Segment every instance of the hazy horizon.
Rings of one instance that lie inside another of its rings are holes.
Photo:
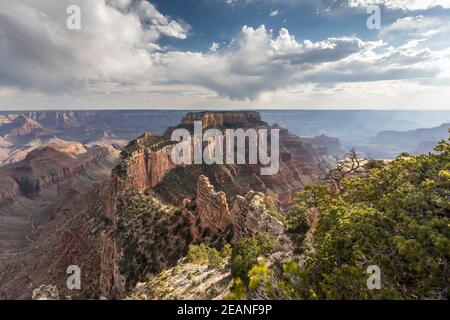
[[[420,111],[431,112],[450,112],[450,109],[442,108],[431,109],[421,108],[416,109],[412,108],[399,109],[393,108],[344,108],[340,109],[326,108],[285,108],[269,107],[263,108],[259,107],[247,108],[219,108],[215,107],[191,108],[150,108],[152,107],[145,108],[109,107],[111,108],[105,107],[104,108],[98,107],[78,107],[38,108],[16,107],[18,108],[10,109],[6,108],[4,109],[0,108],[0,113],[9,112],[13,113],[16,112],[32,112],[71,111],[180,111],[193,112],[198,111],[202,112],[207,111],[213,112],[254,111],[262,110],[267,111],[363,111],[408,112]]]

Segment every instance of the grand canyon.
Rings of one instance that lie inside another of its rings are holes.
[[[96,113],[52,113],[19,115],[2,126],[4,140],[11,144],[15,158],[6,156],[0,172],[1,185],[0,200],[2,215],[1,243],[2,247],[1,292],[3,298],[30,298],[33,290],[43,284],[55,284],[62,295],[74,295],[65,289],[66,270],[69,265],[78,265],[83,271],[83,289],[74,296],[82,298],[123,298],[136,284],[150,274],[172,266],[187,253],[189,244],[205,243],[218,246],[266,231],[279,235],[283,232],[283,223],[272,213],[287,206],[295,195],[303,186],[316,180],[320,173],[320,163],[329,155],[325,148],[306,143],[285,129],[281,130],[281,169],[276,176],[258,177],[255,166],[226,165],[178,167],[173,164],[170,157],[169,133],[175,128],[169,128],[162,136],[147,132],[122,148],[119,143],[134,133],[118,128],[106,139],[101,127],[90,126],[100,122]],[[178,126],[190,128],[195,120],[203,121],[204,127],[270,128],[256,112],[213,113],[191,113],[184,116]],[[144,216],[128,216],[129,203],[142,196],[151,211]],[[20,158],[14,148],[25,150],[26,155]],[[82,143],[73,141],[83,136]],[[114,119],[115,113],[111,111],[110,118]],[[42,145],[35,146],[37,139]]]
[[[49,304],[69,306],[61,313],[52,309],[32,314],[85,317],[87,304],[103,306],[102,316],[129,317],[141,305],[145,317],[188,319],[241,318],[269,319],[304,315],[309,307],[316,318],[343,307],[342,315],[362,317],[369,311],[381,318],[388,312],[373,300],[449,300],[450,294],[450,0],[0,0],[0,305],[13,304],[13,316],[50,303],[34,300],[60,300]],[[342,306],[329,300],[372,300]],[[404,304],[402,315],[416,314],[413,304]],[[418,306],[429,314],[445,304],[436,303],[429,307]]]
[[[273,238],[273,249],[266,258],[273,265],[282,265],[289,261],[303,261],[306,257],[298,238],[311,240],[320,215],[317,208],[310,212],[304,237],[290,231],[289,212],[296,203],[296,195],[315,183],[324,183],[324,177],[336,164],[338,158],[346,159],[346,151],[337,138],[323,136],[300,138],[278,124],[270,124],[264,121],[260,113],[252,111],[232,112],[174,112],[161,116],[157,112],[81,111],[77,112],[40,112],[3,114],[0,129],[4,145],[0,170],[0,260],[0,298],[5,299],[57,298],[66,299],[219,299],[232,294],[234,273],[226,261],[214,267],[192,261],[195,250],[218,250],[266,234]],[[273,176],[259,176],[259,165],[175,165],[170,157],[174,144],[170,139],[171,133],[179,127],[192,131],[195,121],[201,121],[203,127],[223,130],[231,128],[280,129],[280,170]],[[81,289],[71,291],[66,284],[68,267],[75,265],[81,269]],[[365,168],[361,167],[351,175],[364,175]],[[203,285],[192,287],[192,282]]]

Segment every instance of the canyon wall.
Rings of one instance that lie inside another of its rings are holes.
[[[223,231],[233,222],[233,218],[229,210],[226,195],[224,192],[215,192],[214,188],[211,184],[208,178],[201,175],[197,183],[197,193],[195,201],[197,210],[203,227],[216,231]]]
[[[171,160],[172,145],[167,136],[146,134],[128,144],[122,151],[120,163],[114,168],[110,179],[63,207],[59,209],[71,223],[60,227],[63,231],[52,239],[51,249],[70,260],[70,264],[84,264],[83,270],[90,270],[85,290],[94,296],[116,299],[122,298],[135,284],[151,274],[158,274],[163,268],[175,265],[178,260],[186,255],[189,245],[203,243],[218,248],[228,243],[263,232],[268,232],[278,235],[284,231],[282,215],[278,212],[280,199],[287,201],[307,183],[312,182],[319,169],[319,162],[316,150],[303,144],[300,139],[283,129],[280,133],[281,166],[278,175],[261,177],[259,165],[207,165],[175,166]],[[26,162],[11,168],[14,177],[25,177],[18,180],[18,185],[32,193],[44,189],[52,182],[83,169],[83,165],[70,166],[72,156],[64,157],[53,163],[55,150],[45,150],[35,159],[32,153]],[[189,129],[200,118],[205,127],[232,128],[271,128],[262,121],[257,113],[193,113],[185,117],[180,126]],[[48,269],[55,272],[58,276],[48,276],[50,280],[54,279],[60,290],[62,285],[58,281],[65,275],[59,264],[66,264],[66,260]],[[85,153],[76,156],[83,157],[86,166],[93,159]],[[32,160],[41,158],[52,164],[48,167]],[[166,195],[174,195],[178,199],[167,198]]]
[[[191,126],[197,121],[201,121],[204,128],[216,127],[237,128],[245,128],[261,126],[267,126],[268,124],[262,121],[260,114],[257,112],[235,112],[231,111],[229,112],[204,112],[188,113],[181,121],[181,126]]]
[[[50,146],[34,150],[28,154],[24,160],[9,165],[3,166],[0,170],[0,179],[1,183],[0,192],[0,206],[5,200],[13,201],[21,195],[32,197],[38,195],[51,186],[83,173],[90,167],[96,164],[106,157],[111,153],[111,149],[100,147],[95,147],[86,152],[77,154],[75,153],[62,152],[49,145]],[[79,152],[80,148],[75,145],[71,147],[69,145],[65,151],[74,151]]]
[[[196,211],[202,223],[203,228],[217,231],[223,231],[231,226],[234,234],[233,238],[235,241],[243,237],[253,236],[261,232],[268,232],[276,235],[281,234],[284,230],[284,226],[271,212],[276,211],[274,202],[272,198],[261,193],[252,191],[247,192],[244,196],[236,196],[232,202],[231,209],[229,208],[226,194],[223,192],[216,192],[209,180],[206,176],[200,176],[197,183],[197,194],[195,199]]]
[[[100,258],[100,267],[99,288],[101,295],[110,299],[123,297],[126,290],[126,285],[125,278],[120,271],[120,267],[124,254],[124,249],[122,245],[118,243],[116,231],[118,227],[120,220],[118,209],[119,202],[127,198],[127,192],[133,191],[144,192],[150,188],[154,187],[160,181],[164,175],[175,167],[170,158],[171,147],[167,146],[160,149],[155,149],[155,145],[160,145],[161,140],[149,134],[146,134],[133,141],[126,147],[122,153],[122,161],[113,171],[111,179],[104,186],[100,192],[99,198],[101,201],[101,215],[105,218],[110,221],[110,225],[102,233],[100,239],[101,245]]]
[[[0,176],[0,205],[4,204],[2,203],[12,202],[20,196],[20,187],[15,180],[10,177],[6,176]]]

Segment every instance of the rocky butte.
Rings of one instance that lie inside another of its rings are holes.
[[[178,260],[186,255],[189,245],[202,243],[217,248],[264,231],[278,236],[284,232],[283,211],[295,194],[307,184],[315,181],[321,172],[321,163],[319,151],[285,129],[267,124],[257,112],[203,112],[187,114],[178,126],[167,129],[163,135],[145,134],[129,143],[122,151],[120,163],[115,167],[109,180],[80,195],[65,205],[67,219],[55,221],[33,235],[32,249],[33,257],[29,254],[8,264],[8,279],[4,278],[0,269],[0,287],[12,297],[31,297],[31,291],[45,284],[57,286],[60,296],[115,299],[122,298],[140,282],[168,267],[175,266]],[[179,127],[193,133],[195,121],[202,121],[203,128],[230,129],[278,129],[280,133],[280,168],[276,175],[260,176],[261,164],[227,165],[175,165],[170,158],[174,143],[170,139],[171,133]],[[65,272],[68,265],[79,265],[82,270],[82,291],[69,292],[65,286],[67,276]],[[54,260],[55,255],[63,259]]]

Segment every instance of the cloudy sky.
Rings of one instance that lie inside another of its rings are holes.
[[[0,0],[0,110],[23,109],[102,108],[207,109],[267,108],[348,109],[352,108],[409,109],[450,109],[450,0],[149,0]],[[74,21],[66,9],[73,4],[81,9],[81,30],[67,28],[67,20]],[[377,5],[381,15],[381,29],[369,29],[366,21],[372,16],[367,10],[370,5]]]

